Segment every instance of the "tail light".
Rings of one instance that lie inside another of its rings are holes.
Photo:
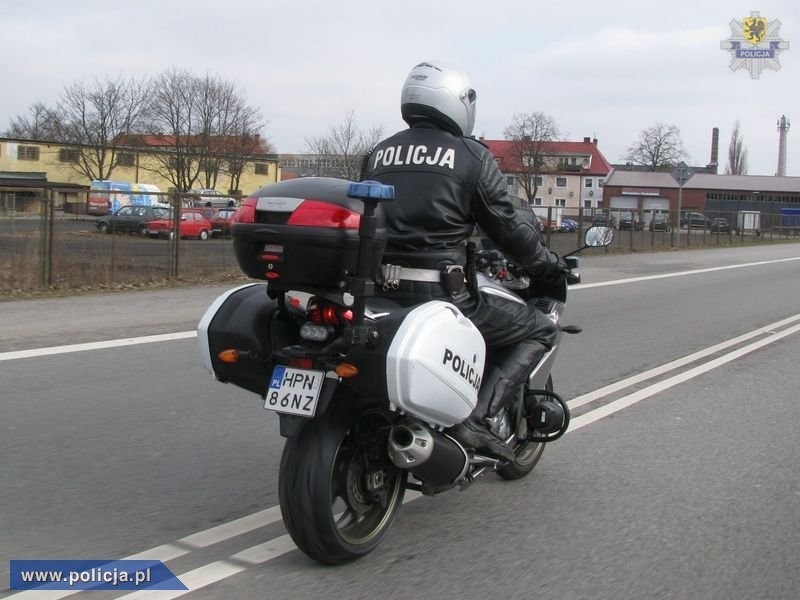
[[[325,302],[316,299],[310,302],[308,312],[311,321],[316,324],[332,325],[335,326],[342,325],[353,320],[353,316],[352,310],[344,308],[334,304]]]
[[[346,229],[358,229],[360,221],[360,215],[344,207],[316,200],[305,200],[295,210],[287,221],[287,225]]]
[[[258,197],[247,197],[242,203],[236,212],[233,219],[235,222],[244,223],[255,223],[256,207],[258,201]]]

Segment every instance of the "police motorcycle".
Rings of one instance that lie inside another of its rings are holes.
[[[468,417],[476,404],[484,367],[490,358],[478,329],[451,303],[435,300],[405,309],[375,294],[386,241],[379,204],[393,199],[393,188],[374,182],[355,183],[331,178],[303,178],[265,186],[241,204],[232,226],[235,254],[244,273],[259,281],[226,291],[212,303],[197,326],[202,362],[218,381],[230,383],[262,396],[265,409],[278,413],[281,435],[286,438],[279,470],[279,498],[284,523],[294,542],[308,556],[324,564],[340,564],[368,554],[383,540],[397,515],[407,489],[432,495],[457,487],[463,489],[484,473],[493,471],[507,480],[527,476],[541,457],[545,444],[564,434],[570,419],[566,403],[554,392],[550,371],[558,350],[559,340],[532,372],[516,403],[493,418],[491,429],[504,451],[494,452],[466,446],[448,431]],[[520,302],[533,303],[557,323],[565,307],[566,283],[533,289],[526,275],[505,263],[498,278],[500,256],[476,251],[472,276],[477,285]],[[608,228],[589,228],[585,247],[609,245],[614,231]],[[577,328],[561,327],[561,331],[575,332]]]

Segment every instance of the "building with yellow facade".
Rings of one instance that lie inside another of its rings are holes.
[[[51,199],[56,209],[84,205],[91,182],[88,177],[76,170],[75,163],[80,159],[81,147],[54,142],[7,138],[0,138],[0,213],[12,211],[25,212],[37,212],[43,198]],[[166,192],[173,190],[173,184],[158,171],[163,168],[155,158],[157,153],[169,153],[169,147],[136,147],[116,148],[116,165],[109,179],[122,182],[151,184]],[[277,155],[255,153],[235,159],[245,161],[237,188],[232,190],[230,175],[220,172],[215,189],[223,194],[248,194],[265,185],[280,181],[280,168]],[[199,180],[196,187],[206,187]],[[215,157],[225,159],[225,155]]]

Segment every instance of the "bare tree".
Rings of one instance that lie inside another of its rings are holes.
[[[65,87],[58,105],[57,114],[60,125],[58,141],[74,146],[69,163],[75,171],[91,179],[109,179],[118,162],[120,150],[127,136],[141,129],[143,112],[147,96],[147,84],[142,81],[117,79],[95,80],[91,83],[78,82]]]
[[[740,131],[740,122],[737,120],[734,125],[731,136],[728,152],[728,161],[725,170],[725,174],[742,175],[746,175],[748,171],[747,155],[747,151],[744,145],[743,137]]]
[[[362,131],[357,124],[355,112],[352,110],[347,112],[342,122],[336,125],[331,126],[328,136],[306,139],[306,151],[315,157],[315,175],[322,176],[337,177],[352,180],[356,180],[360,178],[361,169],[363,158],[383,137],[383,131],[381,127],[373,127],[367,131]]]
[[[59,120],[54,110],[46,106],[42,102],[37,102],[29,107],[29,116],[21,115],[11,119],[9,127],[4,134],[6,137],[23,139],[38,140],[56,140],[60,129]]]
[[[683,158],[687,156],[680,134],[679,128],[675,125],[667,125],[660,122],[640,132],[639,137],[632,145],[628,147],[622,159],[635,164],[645,166],[651,171],[655,171],[676,165]]]
[[[259,111],[247,105],[243,95],[232,83],[218,76],[199,77],[186,70],[171,69],[163,73],[155,80],[148,112],[148,132],[156,137],[149,142],[159,144],[163,149],[155,154],[156,171],[183,192],[194,187],[198,182],[208,188],[215,188],[220,175],[227,173],[232,175],[231,184],[236,190],[242,173],[245,155],[253,154],[256,147],[252,142],[260,137],[262,122]]]
[[[137,130],[141,125],[141,119],[147,93],[146,83],[118,78],[75,83],[65,86],[55,108],[50,108],[41,103],[32,104],[29,117],[19,117],[11,121],[7,136],[52,141],[69,146],[63,150],[62,161],[68,163],[74,171],[90,179],[108,179],[117,165],[119,148],[124,142],[124,136]]]
[[[538,190],[538,180],[542,172],[549,167],[546,148],[549,143],[558,139],[560,135],[559,129],[553,118],[541,112],[517,113],[512,118],[512,123],[504,131],[504,137],[512,142],[512,155],[520,170],[514,174],[517,181],[526,193],[528,201],[532,204]]]

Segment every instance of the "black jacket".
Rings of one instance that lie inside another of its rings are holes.
[[[520,220],[511,197],[506,190],[506,181],[488,148],[473,138],[455,136],[426,123],[419,123],[380,142],[365,160],[363,177],[395,186],[395,200],[383,203],[388,239],[387,253],[397,252],[420,257],[420,262],[409,266],[427,266],[425,258],[443,253],[451,257],[448,262],[463,263],[464,244],[473,233],[475,224],[511,259],[524,267],[535,277],[558,272],[558,257],[545,247],[532,219]]]

